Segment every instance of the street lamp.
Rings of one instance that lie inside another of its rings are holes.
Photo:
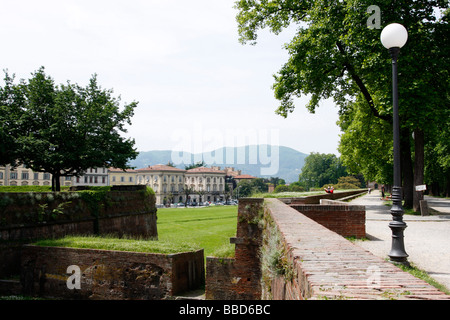
[[[405,251],[404,244],[404,230],[407,226],[403,219],[402,195],[400,163],[400,144],[399,121],[397,66],[397,60],[400,52],[400,48],[406,44],[408,37],[407,30],[401,24],[393,23],[385,27],[381,33],[381,41],[384,47],[388,49],[392,59],[393,100],[393,137],[394,159],[394,184],[392,190],[392,197],[393,205],[391,209],[391,213],[393,220],[388,224],[392,231],[392,246],[389,255],[391,261],[408,265],[407,259],[408,255]]]

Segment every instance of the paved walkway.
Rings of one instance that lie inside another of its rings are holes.
[[[407,227],[404,232],[405,251],[409,256],[407,260],[417,267],[425,271],[438,282],[444,285],[450,290],[450,200],[430,197],[425,196],[432,215],[426,216],[403,215],[403,220],[407,223]],[[371,241],[356,241],[357,244],[376,255],[385,259],[391,248],[392,236],[392,232],[388,225],[392,218],[390,211],[390,206],[384,205],[379,191],[375,190],[370,193],[351,201],[350,204],[364,205],[366,208],[366,230],[367,238]]]

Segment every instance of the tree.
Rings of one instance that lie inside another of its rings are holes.
[[[27,83],[24,79],[17,85],[13,85],[6,76],[7,81],[3,91],[15,93],[6,104],[6,109],[21,121],[15,124],[17,125],[13,138],[16,146],[15,155],[18,162],[24,164],[35,172],[46,172],[52,174],[52,191],[60,191],[60,176],[81,176],[88,168],[97,167],[113,167],[125,169],[130,168],[127,164],[130,159],[134,159],[138,154],[134,148],[134,140],[122,137],[120,132],[127,132],[125,124],[130,124],[137,101],[123,106],[123,111],[119,110],[120,100],[112,96],[112,90],[104,90],[98,84],[96,75],[92,76],[88,85],[84,88],[76,84],[55,85],[53,79],[46,75],[43,66],[31,76]]]
[[[189,201],[189,196],[195,192],[195,191],[194,187],[190,186],[187,184],[185,184],[181,192],[185,195],[185,207],[187,207],[188,199]]]
[[[202,160],[203,161],[200,161],[194,164],[195,163],[185,166],[185,170],[187,170],[200,167],[206,167],[206,163]]]
[[[298,33],[286,47],[291,57],[275,77],[274,89],[275,97],[282,102],[276,112],[285,117],[295,109],[294,99],[303,95],[310,95],[310,100],[307,107],[312,113],[322,99],[333,98],[341,114],[346,112],[358,96],[362,98],[373,116],[385,121],[390,125],[392,121],[392,110],[390,57],[380,43],[380,29],[368,29],[366,22],[370,14],[367,9],[373,2],[365,0],[333,1],[249,0],[236,1],[236,7],[239,11],[237,18],[241,42],[256,42],[258,30],[267,27],[274,33],[278,33],[291,24],[298,25]],[[413,194],[413,183],[420,183],[423,166],[423,149],[427,142],[429,123],[443,123],[443,110],[448,108],[449,86],[448,76],[449,64],[449,52],[448,1],[431,0],[405,0],[395,1],[381,0],[376,3],[381,8],[383,25],[393,22],[401,23],[407,27],[409,34],[409,41],[400,55],[401,73],[399,77],[400,115],[402,135],[402,168],[406,194],[411,199]],[[415,152],[415,181],[411,178],[413,170],[411,163],[412,150]],[[413,131],[418,138],[412,146],[409,137]],[[434,12],[441,11],[442,17],[438,18]]]
[[[320,187],[326,184],[333,184],[337,183],[339,177],[347,175],[345,167],[342,166],[340,159],[333,154],[322,154],[313,152],[309,156],[305,158],[305,163],[299,176],[299,183],[306,188],[316,187]]]

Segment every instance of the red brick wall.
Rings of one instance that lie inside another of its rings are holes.
[[[366,236],[365,225],[365,206],[355,206],[343,204],[323,205],[309,205],[291,204],[291,207],[320,224],[333,231],[345,237],[350,237],[363,238]]]
[[[235,238],[229,240],[235,244],[235,259],[228,259],[207,257],[205,294],[207,299],[222,300],[251,300],[260,299],[261,295],[261,269],[259,259],[259,249],[261,245],[262,237],[262,229],[259,223],[263,216],[263,205],[264,199],[247,198],[239,200],[237,230]]]
[[[372,300],[385,299],[404,300],[413,299],[450,300],[450,296],[443,293],[427,283],[402,270],[391,263],[373,255],[364,249],[352,243],[336,233],[312,220],[289,206],[276,199],[266,199],[266,210],[267,218],[273,222],[280,234],[288,253],[287,259],[294,273],[292,279],[286,279],[283,275],[272,278],[269,289],[263,288],[263,291],[270,291],[270,298],[277,300],[300,299],[318,300],[323,299],[367,299]]]

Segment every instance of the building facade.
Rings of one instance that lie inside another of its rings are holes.
[[[157,204],[189,203],[194,204],[209,202],[225,201],[231,193],[232,186],[227,179],[232,176],[229,175],[229,167],[222,170],[218,167],[212,167],[210,168],[202,167],[185,170],[165,165],[159,164],[136,170],[129,169],[125,170],[114,168],[91,168],[78,177],[61,177],[61,186],[104,186],[127,185],[146,185],[152,188],[155,192]],[[13,169],[9,166],[0,167],[0,185],[10,185],[15,186],[36,185],[51,186],[52,180],[51,174],[47,173],[34,172],[23,165]]]
[[[156,196],[156,204],[167,204],[179,202],[182,202],[186,199],[183,197],[184,183],[184,177],[186,170],[164,165],[159,164],[136,170],[136,184],[144,184],[152,188]]]
[[[35,172],[28,168],[23,165],[19,165],[18,167],[14,168],[9,165],[4,166],[0,166],[0,186],[47,186],[51,185],[52,177],[50,173]]]
[[[210,168],[202,167],[198,167],[186,171],[185,176],[185,185],[192,190],[189,200],[194,203],[211,202],[224,201],[226,198],[225,180],[226,174],[225,170],[220,170],[220,167],[214,167]]]

